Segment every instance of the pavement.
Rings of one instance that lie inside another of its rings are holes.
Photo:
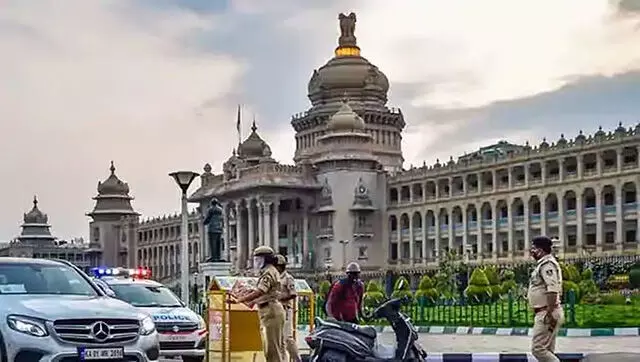
[[[420,334],[419,342],[428,353],[492,353],[496,352],[509,353],[528,353],[530,349],[530,336],[515,336],[509,335],[505,336],[495,335]],[[623,356],[630,357],[629,361],[640,361],[640,337],[630,336],[609,336],[605,337],[557,337],[557,353],[579,353],[592,355],[586,361],[626,361]],[[381,343],[388,344],[395,344],[395,334],[387,332],[378,333]],[[308,349],[304,339],[306,332],[298,332],[298,344],[301,349]],[[176,362],[177,360],[166,359],[161,361],[170,362]]]

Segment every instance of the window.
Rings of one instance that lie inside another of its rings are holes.
[[[180,307],[183,305],[178,298],[168,288],[161,286],[138,284],[113,284],[109,286],[114,292],[117,298],[122,300],[136,307]]]
[[[330,247],[326,247],[325,249],[324,247],[324,257],[326,261],[332,260],[331,259],[331,249]]]
[[[61,295],[74,295],[97,296],[98,292],[87,280],[74,269],[65,265],[49,263],[7,263],[5,264],[0,264],[0,299],[3,294],[33,294],[44,295],[48,294]]]
[[[360,246],[358,249],[358,259],[360,260],[364,260],[368,259],[368,250],[367,246]]]
[[[283,225],[279,225],[278,232],[278,237],[281,238],[287,238],[288,236],[288,225],[286,224],[281,224]]]
[[[357,225],[360,227],[367,226],[368,222],[366,215],[358,215],[357,221]]]

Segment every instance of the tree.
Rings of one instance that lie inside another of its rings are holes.
[[[325,280],[324,280],[320,282],[318,288],[318,296],[322,298],[322,299],[326,299],[327,295],[328,294],[331,287],[331,283],[329,281]]]
[[[513,271],[509,270],[505,270],[502,274],[502,278],[501,291],[502,294],[508,294],[516,291],[518,287],[516,282],[515,279],[515,274]]]
[[[579,289],[579,293],[578,297],[581,299],[588,295],[593,295],[598,293],[599,289],[597,285],[593,279],[593,271],[589,268],[585,268],[581,274],[581,280],[578,284]]]
[[[629,275],[629,284],[631,288],[635,289],[640,288],[640,267],[635,267],[630,270]]]
[[[469,286],[465,289],[464,293],[467,298],[472,302],[477,303],[482,303],[490,300],[492,296],[492,291],[487,276],[482,268],[478,267],[479,268],[475,268],[470,277]]]
[[[502,289],[497,268],[494,266],[487,266],[483,269],[489,283],[489,286],[491,290],[491,299],[496,300],[502,295]]]
[[[406,278],[407,277],[401,276],[396,281],[394,285],[394,290],[392,294],[392,298],[400,298],[407,297],[413,300],[413,294],[410,288],[410,284]]]
[[[431,303],[435,302],[438,298],[440,294],[436,288],[434,282],[428,275],[424,275],[421,279],[418,288],[416,292],[416,298],[419,300],[423,300]]]
[[[366,290],[363,297],[363,303],[365,307],[373,307],[377,306],[383,302],[385,298],[384,294],[382,291],[382,287],[380,283],[376,280],[372,280],[367,283]]]
[[[455,253],[451,252],[446,252],[439,261],[439,271],[435,276],[435,287],[443,297],[448,298],[453,298],[457,289],[457,281],[455,267],[454,263],[455,259]]]

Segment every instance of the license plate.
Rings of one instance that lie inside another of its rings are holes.
[[[98,360],[109,359],[122,359],[124,356],[124,351],[123,347],[115,347],[113,348],[83,348],[79,349],[80,359],[82,361]]]
[[[165,334],[161,334],[160,336],[160,340],[163,341],[185,341],[189,339],[189,336],[185,335],[179,335]]]

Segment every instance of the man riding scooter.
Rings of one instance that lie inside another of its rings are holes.
[[[361,270],[359,264],[352,262],[346,267],[346,277],[341,279],[333,284],[327,296],[327,315],[339,321],[354,323],[358,324],[358,317],[364,293],[364,285],[360,278],[360,274]]]

